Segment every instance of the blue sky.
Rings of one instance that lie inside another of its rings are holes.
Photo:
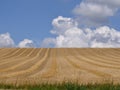
[[[67,1],[61,0],[26,0],[1,0],[0,3],[0,33],[4,33],[9,32],[16,43],[20,42],[18,41],[25,39],[23,38],[28,38],[39,42],[45,38],[46,37],[51,36],[50,32],[49,32],[52,28],[52,27],[51,23],[53,19],[60,15],[67,16],[67,17],[72,16],[71,10],[75,7],[74,6],[80,2],[79,0],[74,1],[74,0]]]
[[[95,43],[93,46],[103,46],[105,45],[109,47],[112,46],[118,47],[120,45],[119,41],[112,41],[112,39],[108,35],[109,39],[103,38],[106,33],[107,32],[109,32],[113,37],[112,32],[112,28],[116,29],[116,33],[119,33],[120,27],[120,9],[119,11],[120,6],[120,2],[116,0],[107,0],[105,1],[103,0],[95,2],[95,0],[1,0],[0,3],[0,34],[10,33],[10,37],[16,45],[17,46],[21,41],[25,39],[30,39],[27,41],[34,43],[37,47],[41,46],[41,44],[44,46],[49,47],[50,44],[53,44],[54,47],[82,47],[85,45],[80,46],[81,44],[84,40],[88,35],[86,35],[86,37],[80,37],[84,34],[77,35],[79,36],[74,40],[74,37],[71,37],[68,32],[69,37],[65,36],[65,33],[69,30],[67,29],[72,29],[71,33],[72,32],[76,30],[75,27],[77,28],[80,33],[81,28],[83,33],[87,31],[85,31],[86,29],[85,28],[90,28],[88,29],[92,30],[91,27],[95,27],[96,31],[93,32],[96,33],[100,34],[101,41],[97,39],[99,38],[94,35],[95,39],[89,38],[89,40],[85,42],[84,42],[86,47],[92,47],[92,46],[88,46],[89,42],[91,44]],[[56,26],[57,24],[52,25],[53,22],[54,24],[54,19],[56,19],[58,23],[61,19],[63,24],[64,24],[71,27],[68,28],[59,23],[60,27]],[[104,32],[105,31],[104,35],[99,33],[98,32],[97,30],[102,28],[103,29],[106,29],[102,31]],[[114,38],[115,40],[119,40],[120,39],[119,35]],[[74,41],[68,42],[65,42],[69,39]],[[77,38],[80,43],[75,43]],[[76,26],[74,23],[75,21],[78,25]],[[105,44],[102,39],[106,40]],[[85,27],[84,29],[80,26],[85,26]],[[69,25],[68,21],[69,22],[73,23],[71,24]],[[58,29],[59,30],[63,33],[59,33]],[[57,33],[51,33],[52,31]],[[72,34],[72,36],[77,36],[73,34]],[[108,27],[109,31],[107,31],[106,32]],[[2,40],[2,35],[0,40]],[[104,11],[102,13],[101,9],[102,10]],[[62,38],[61,40],[61,36],[63,36]],[[111,42],[107,42],[111,40],[111,41]],[[111,43],[113,42],[117,42],[115,43]],[[68,45],[66,44],[70,44],[70,46]],[[67,19],[70,18],[71,20]],[[59,40],[60,42],[56,41]],[[115,3],[112,2],[114,1]]]

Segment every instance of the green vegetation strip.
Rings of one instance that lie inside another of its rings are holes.
[[[97,84],[91,85],[93,84],[81,85],[69,83],[64,83],[62,84],[56,84],[52,85],[48,84],[36,85],[26,85],[22,86],[8,85],[0,84],[0,90],[5,90],[3,89],[8,90],[8,89],[15,90],[120,90],[120,85],[113,85],[112,83],[108,84]]]

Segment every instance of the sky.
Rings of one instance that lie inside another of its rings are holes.
[[[109,47],[120,47],[120,1],[118,0],[1,0],[0,3],[0,47],[18,47],[22,48],[39,47]]]

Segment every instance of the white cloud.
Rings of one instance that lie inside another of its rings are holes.
[[[118,31],[114,29],[110,28],[107,26],[102,26],[102,27],[95,29],[97,30],[92,30],[89,32],[87,34],[88,37],[90,42],[90,47],[120,47],[120,31]]]
[[[87,38],[86,38],[84,33],[81,29],[77,28],[73,28],[66,30],[66,31],[63,35],[59,35],[56,37],[56,41],[55,46],[58,47],[88,47]]]
[[[70,28],[75,27],[78,25],[77,22],[76,22],[71,18],[64,17],[60,16],[57,17],[59,18],[55,18],[52,22],[53,28],[53,30],[51,30],[52,35],[53,34],[58,34],[56,35],[60,34],[63,34],[65,30]],[[57,28],[57,33],[56,31]]]
[[[19,42],[18,46],[15,45],[14,41],[11,37],[9,33],[4,33],[6,34],[0,34],[0,47],[2,47],[9,48],[14,47],[27,48],[34,47],[34,42],[33,41],[28,39],[24,39],[23,41]]]
[[[103,18],[109,16],[113,16],[114,13],[112,9],[105,5],[103,5],[92,3],[88,3],[82,2],[81,4],[74,9],[75,14],[82,15],[88,17],[95,18],[93,17],[98,18]]]
[[[52,44],[56,47],[120,47],[120,31],[118,31],[114,29],[107,26],[102,26],[98,28],[94,29],[96,30],[89,29],[91,28],[82,29],[77,26],[77,24],[73,24],[73,22],[77,22],[73,20],[74,19],[63,17],[59,18],[59,17],[55,19],[52,21],[54,22],[53,26],[54,27],[55,27],[52,31],[51,30],[52,34],[58,35],[54,38],[46,38],[44,41],[44,43],[47,43],[47,45]],[[56,21],[55,23],[54,20],[56,20]],[[54,31],[55,33],[52,32]]]
[[[55,42],[57,41],[53,38],[45,38],[42,43],[41,47],[55,47]]]
[[[23,48],[30,48],[34,47],[34,42],[33,41],[28,39],[25,39],[19,43],[18,46],[18,47]]]
[[[71,18],[60,16],[59,16],[52,21],[53,28],[50,32],[56,37],[45,38],[41,46],[44,47],[94,47],[92,48],[97,47],[101,48],[104,47],[120,47],[120,31],[116,30],[105,25],[108,21],[108,18],[115,15],[120,7],[120,0],[82,0],[82,2],[74,8],[73,13],[74,11],[75,17],[76,18]],[[4,34],[1,34],[0,37],[0,47],[15,47],[14,42],[8,33]],[[28,39],[25,39],[16,46],[22,48],[26,48],[35,47],[33,41]],[[93,27],[96,29],[91,29],[91,27]],[[82,27],[82,28],[79,27],[83,26]],[[85,28],[86,27],[88,28]]]
[[[4,33],[6,34],[0,34],[0,47],[14,47],[14,45],[15,47],[14,42],[9,33]]]
[[[80,24],[85,24],[87,26],[98,26],[103,25],[108,22],[108,17],[114,16],[119,8],[120,8],[120,0],[83,0],[80,4],[75,7],[73,11],[74,14],[77,15],[77,20],[78,20]]]
[[[102,4],[112,7],[113,7],[116,8],[114,7],[119,8],[120,6],[120,0],[85,0],[88,2],[92,2]]]

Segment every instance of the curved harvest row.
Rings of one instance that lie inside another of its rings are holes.
[[[32,81],[36,79],[56,81],[64,81],[64,79],[71,80],[83,81],[86,80],[86,82],[89,82],[89,80],[96,80],[100,78],[108,78],[112,79],[116,78],[120,78],[120,49],[100,49],[96,48],[92,49],[85,48],[81,49],[75,48],[50,48],[39,48],[41,49],[35,48],[27,48],[29,49],[24,48],[20,49],[21,48],[1,48],[0,51],[0,79],[9,80],[14,81],[17,77],[17,79],[20,78],[21,80],[28,79]]]

